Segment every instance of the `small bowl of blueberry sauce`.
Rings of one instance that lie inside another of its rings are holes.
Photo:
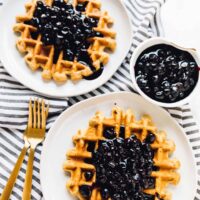
[[[189,102],[191,98],[198,90],[198,88],[200,93],[199,69],[200,63],[199,57],[195,49],[184,48],[177,45],[163,38],[158,37],[147,40],[139,45],[135,50],[132,56],[131,60],[130,69],[132,81],[136,90],[146,99],[153,103],[163,107],[177,107]]]

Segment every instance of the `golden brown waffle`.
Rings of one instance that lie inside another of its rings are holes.
[[[88,129],[84,131],[79,130],[77,134],[73,137],[73,141],[76,147],[67,153],[67,160],[64,164],[63,169],[71,174],[71,177],[67,184],[67,187],[72,194],[80,199],[84,199],[81,195],[79,191],[79,186],[84,185],[92,185],[96,180],[95,175],[91,181],[87,182],[84,177],[84,171],[89,170],[95,172],[95,167],[91,164],[85,163],[84,159],[92,157],[92,153],[87,151],[87,148],[90,142],[95,142],[95,149],[98,149],[98,140],[104,140],[103,133],[103,127],[106,126],[114,127],[118,137],[119,135],[121,125],[125,127],[125,138],[129,138],[133,133],[142,141],[147,137],[148,131],[150,131],[155,134],[156,138],[151,146],[155,151],[154,162],[155,166],[159,167],[159,171],[153,171],[151,175],[153,177],[155,177],[155,189],[144,190],[145,193],[155,195],[155,200],[159,200],[160,198],[164,200],[170,200],[172,195],[166,190],[167,184],[178,184],[180,177],[176,171],[180,166],[180,162],[176,159],[170,159],[169,157],[171,153],[175,151],[175,144],[171,141],[166,139],[166,134],[162,131],[158,131],[156,127],[153,123],[151,117],[145,114],[138,122],[136,119],[131,110],[123,111],[118,107],[114,107],[112,110],[112,115],[110,118],[106,118],[101,112],[97,112],[95,116],[90,120]],[[98,188],[92,190],[91,200],[101,200],[102,198],[100,192]]]
[[[20,33],[20,37],[17,41],[17,47],[19,51],[25,55],[24,59],[30,68],[34,71],[41,68],[42,70],[42,75],[43,79],[48,80],[53,79],[57,82],[64,82],[68,79],[74,80],[74,81],[82,79],[84,76],[88,76],[93,73],[91,69],[87,66],[76,61],[78,60],[70,61],[64,60],[63,56],[63,52],[60,53],[58,60],[56,64],[53,63],[54,52],[55,50],[54,46],[44,46],[41,40],[41,36],[40,34],[36,40],[31,37],[31,33],[36,31],[36,28],[30,25],[24,24],[25,21],[32,19],[36,6],[36,2],[39,0],[33,0],[25,5],[26,11],[26,15],[16,17],[17,23],[13,28],[14,32]],[[105,65],[109,60],[109,54],[106,52],[107,50],[114,51],[116,47],[116,43],[115,38],[116,33],[110,29],[110,25],[112,25],[113,21],[107,12],[101,12],[101,4],[99,0],[74,0],[73,5],[75,6],[79,3],[89,2],[87,3],[85,15],[89,17],[93,17],[99,19],[98,26],[94,30],[98,31],[104,35],[104,38],[95,37],[91,39],[91,44],[88,50],[88,52],[91,57],[94,66],[96,70],[100,69],[101,64]],[[51,7],[53,0],[45,0],[45,3]]]

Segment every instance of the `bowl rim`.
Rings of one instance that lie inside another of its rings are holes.
[[[198,53],[196,49],[192,48],[186,48],[182,46],[181,46],[174,41],[168,40],[167,38],[161,37],[155,37],[146,40],[140,44],[139,45],[134,51],[131,57],[130,64],[130,73],[133,86],[139,94],[147,100],[154,104],[159,105],[159,106],[169,108],[178,107],[190,102],[191,98],[198,92],[197,88],[200,88],[200,73],[199,71],[199,76],[196,84],[194,88],[190,94],[186,97],[178,101],[171,103],[167,103],[158,101],[153,99],[147,95],[141,90],[136,81],[135,72],[135,64],[140,54],[146,49],[154,45],[159,44],[167,44],[172,46],[178,49],[186,51],[190,53],[198,65],[199,67],[200,65],[200,58]]]

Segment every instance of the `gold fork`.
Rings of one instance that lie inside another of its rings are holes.
[[[23,135],[25,143],[23,148],[20,154],[13,170],[10,176],[4,189],[0,198],[0,200],[8,200],[10,196],[14,185],[16,181],[18,175],[25,156],[27,151],[30,146],[29,142],[28,141],[26,136],[28,127],[28,124],[27,127],[25,131],[24,130],[24,135]],[[31,116],[30,107],[29,108],[29,116],[28,118],[32,117]],[[29,103],[30,104],[31,100]]]
[[[34,104],[32,108],[32,102],[30,102],[29,107],[30,112],[31,112],[28,122],[27,134],[26,135],[27,139],[30,144],[30,150],[27,168],[26,174],[24,187],[23,191],[22,200],[27,200],[31,199],[32,179],[33,169],[34,153],[37,146],[38,145],[43,141],[45,137],[46,125],[46,119],[48,114],[49,106],[45,107],[45,104],[43,99],[40,103],[40,101],[35,99]]]

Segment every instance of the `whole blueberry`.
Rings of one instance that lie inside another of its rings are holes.
[[[114,127],[104,127],[103,134],[104,137],[108,139],[112,139],[116,137],[116,133],[115,132]]]
[[[110,196],[109,190],[107,188],[103,188],[102,190],[101,188],[101,194],[103,199],[108,199]]]
[[[90,181],[92,178],[94,174],[92,173],[94,172],[88,171],[87,170],[84,174],[86,181]]]
[[[91,196],[92,190],[91,186],[85,185],[81,185],[80,187],[79,185],[79,190],[81,194],[84,198],[89,198]]]

